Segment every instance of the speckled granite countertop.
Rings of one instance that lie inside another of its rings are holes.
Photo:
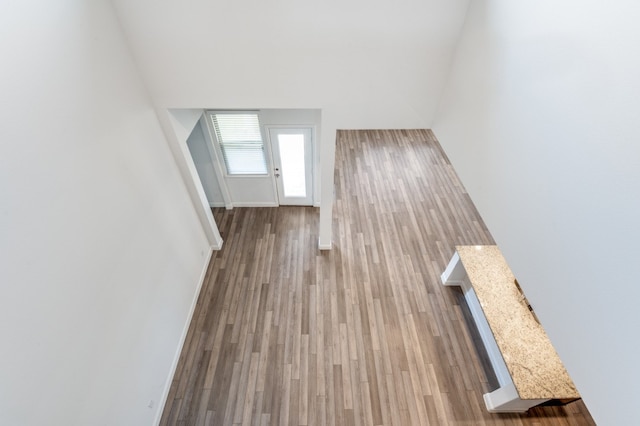
[[[580,396],[544,330],[529,310],[526,300],[515,284],[515,278],[497,246],[457,246],[456,249],[472,285],[521,399],[572,399]]]

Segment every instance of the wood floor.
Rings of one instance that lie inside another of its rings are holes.
[[[161,425],[560,425],[591,425],[595,424],[581,400],[564,407],[539,407],[523,415],[486,413],[481,395],[492,388],[473,344],[473,334],[465,322],[465,306],[456,290],[441,286],[439,277],[457,244],[490,244],[494,243],[430,130],[408,130],[404,131],[339,131],[336,153],[336,197],[333,213],[334,250],[318,252],[318,209],[301,207],[214,209],[214,215],[225,240],[224,248],[212,259],[162,417]]]

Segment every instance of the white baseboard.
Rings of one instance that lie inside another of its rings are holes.
[[[272,202],[233,202],[233,207],[279,207],[278,203]]]
[[[331,250],[332,248],[332,244],[331,240],[328,244],[324,244],[319,241],[318,246],[319,250]]]
[[[225,207],[225,203],[223,202],[209,202],[209,206],[213,208],[221,207]]]
[[[220,203],[216,202],[217,203],[210,203],[210,207],[226,207],[227,210],[231,210],[235,207],[277,207],[281,206],[277,203],[269,202],[234,202],[233,204],[225,205],[224,203]],[[315,203],[311,206],[319,208],[320,207],[320,203]]]
[[[159,425],[167,400],[170,389],[178,364],[193,316],[197,302],[212,256],[214,248],[211,247],[206,257],[197,288],[193,298],[189,313],[180,338],[179,344],[172,363],[165,385],[154,421],[154,425]]]

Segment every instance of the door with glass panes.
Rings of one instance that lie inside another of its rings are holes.
[[[280,205],[313,205],[312,191],[313,187],[313,174],[312,129],[307,127],[294,128],[288,127],[273,127],[269,126],[268,131],[271,146],[273,174],[277,189],[278,201]]]

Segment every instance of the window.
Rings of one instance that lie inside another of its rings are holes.
[[[227,171],[228,175],[267,175],[267,168],[264,145],[261,135],[257,112],[211,112],[210,115]]]

